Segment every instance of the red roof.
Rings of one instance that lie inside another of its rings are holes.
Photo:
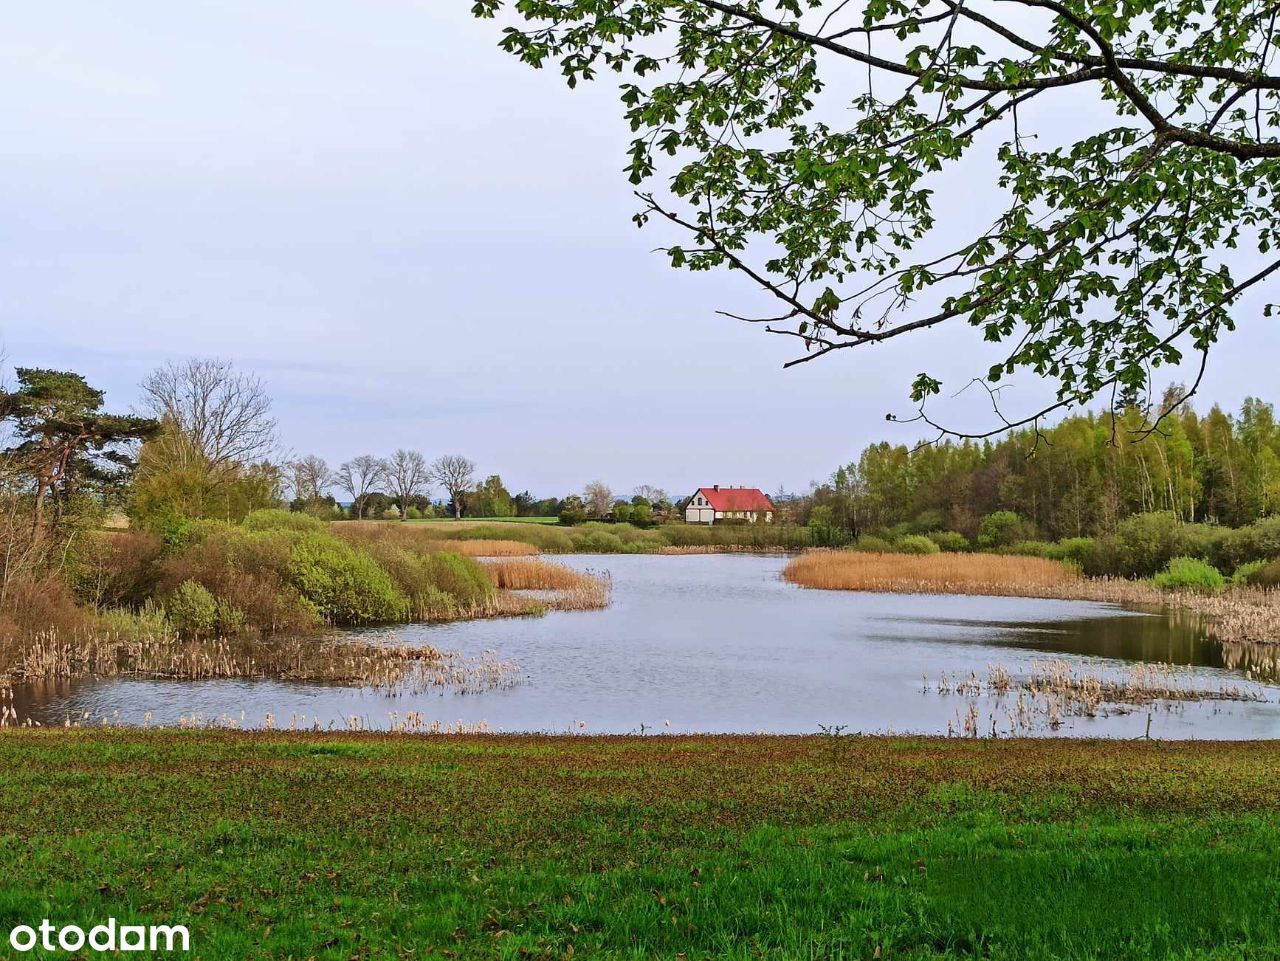
[[[695,492],[695,496],[702,495],[714,510],[724,512],[770,512],[774,510],[774,506],[770,499],[761,490],[754,488],[746,488],[704,487]]]

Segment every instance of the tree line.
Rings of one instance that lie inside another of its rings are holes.
[[[818,509],[820,518],[852,536],[882,532],[906,533],[950,530],[976,541],[991,515],[1015,516],[1020,540],[1113,535],[1125,518],[1144,513],[1168,513],[1182,522],[1241,528],[1280,511],[1280,432],[1272,404],[1248,397],[1234,414],[1215,406],[1200,414],[1175,389],[1166,396],[1162,410],[1148,414],[1134,406],[1120,413],[1083,413],[1065,418],[1053,427],[1015,430],[998,440],[930,443],[913,446],[883,442],[867,447],[856,460],[838,468],[827,483],[817,485],[807,497],[789,499],[792,512],[803,523]]]

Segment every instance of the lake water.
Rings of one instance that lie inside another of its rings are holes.
[[[448,724],[486,722],[491,730],[601,733],[734,732],[818,733],[823,728],[854,732],[943,733],[959,730],[972,702],[981,732],[1012,733],[1010,697],[949,695],[936,692],[938,675],[986,677],[989,664],[1004,665],[1018,679],[1042,662],[1061,658],[1094,671],[1124,673],[1133,661],[1171,663],[1198,685],[1241,684],[1263,695],[1262,702],[1187,702],[1089,718],[1066,716],[1056,730],[1042,724],[1028,734],[1141,737],[1150,719],[1152,736],[1171,738],[1266,738],[1280,736],[1280,687],[1248,684],[1241,673],[1224,669],[1219,651],[1195,621],[1141,613],[1093,603],[961,596],[914,596],[804,590],[787,585],[779,576],[786,558],[742,555],[563,557],[573,567],[611,573],[614,603],[606,611],[397,628],[399,638],[475,655],[488,650],[521,666],[522,684],[472,695],[437,691],[401,696],[327,686],[256,681],[161,682],[134,680],[88,681],[16,691],[19,714],[60,726],[69,716],[129,723],[177,724],[183,718],[261,726],[269,713],[278,725],[387,727],[411,710]]]

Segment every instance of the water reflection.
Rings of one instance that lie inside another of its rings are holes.
[[[1243,671],[1265,665],[1209,642],[1196,618],[1132,612],[1094,603],[979,597],[905,596],[802,590],[780,581],[783,558],[733,555],[570,557],[568,564],[612,573],[615,603],[606,611],[401,628],[399,638],[474,655],[490,650],[521,665],[525,681],[516,688],[462,696],[435,692],[389,698],[372,691],[261,681],[170,682],[115,680],[23,689],[15,694],[19,713],[47,724],[104,716],[132,723],[177,724],[183,717],[261,725],[269,713],[277,724],[389,727],[411,710],[448,724],[486,724],[497,730],[618,732],[671,731],[816,733],[820,726],[844,726],[848,731],[944,733],[956,724],[957,700],[922,691],[922,675],[985,673],[989,664],[1003,664],[1017,677],[1056,657],[1093,670],[1123,669],[1127,663],[1150,660],[1181,665],[1210,687],[1239,680]],[[1280,735],[1280,709],[1269,689],[1267,703],[1194,703],[1158,713],[1151,734],[1161,737],[1271,737]],[[1053,733],[1100,736],[1142,736],[1145,715],[1075,718]],[[1008,709],[995,702],[977,707],[996,718]]]
[[[1109,612],[1106,616],[1088,617],[1038,625],[1015,621],[986,620],[974,622],[951,619],[911,618],[912,623],[943,628],[974,628],[980,634],[1003,632],[1002,643],[1010,648],[1129,661],[1156,662],[1187,666],[1218,668],[1227,667],[1220,645],[1209,640],[1204,618],[1192,612],[1179,611],[1167,613]]]

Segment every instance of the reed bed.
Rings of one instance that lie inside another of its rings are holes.
[[[449,551],[473,558],[512,557],[526,557],[540,554],[539,549],[534,545],[518,541],[500,540],[441,540],[428,543],[433,551]]]
[[[564,590],[580,586],[591,577],[563,565],[541,560],[521,560],[488,561],[485,566],[496,588],[508,590]]]
[[[1010,734],[1025,734],[1043,726],[1057,730],[1068,717],[1088,718],[1129,713],[1138,708],[1159,705],[1168,709],[1180,703],[1210,701],[1255,702],[1264,700],[1261,689],[1224,682],[1212,687],[1198,682],[1193,675],[1166,664],[1138,663],[1122,673],[1103,673],[1090,671],[1061,658],[1034,665],[1028,675],[1017,679],[1007,667],[991,664],[984,679],[976,671],[962,677],[943,672],[933,684],[925,677],[924,690],[971,699],[966,711],[949,724],[949,733],[977,736],[988,728],[982,721],[977,699],[984,697],[1013,701],[1001,709]],[[996,732],[1000,711],[989,714],[991,734]]]
[[[607,572],[580,572],[560,564],[534,559],[488,561],[484,566],[498,591],[514,592],[551,610],[572,611],[598,610],[607,607],[611,599],[612,581]]]
[[[357,545],[388,544],[419,554],[427,554],[447,551],[471,557],[511,557],[539,555],[540,551],[536,544],[514,539],[457,539],[441,537],[441,531],[426,525],[361,521],[330,525],[330,531],[338,537]]]
[[[62,638],[52,632],[36,636],[20,651],[7,676],[10,681],[58,680],[86,676],[143,678],[173,680],[229,679],[266,679],[336,684],[401,693],[443,688],[469,693],[513,686],[521,681],[518,667],[489,653],[473,658],[429,646],[401,644],[392,637],[385,639],[354,638],[334,635],[319,638],[185,639],[169,633],[139,638],[112,637]]]
[[[793,559],[782,572],[785,580],[806,588],[897,593],[960,594],[1091,601],[1152,609],[1184,610],[1203,617],[1210,636],[1223,644],[1250,645],[1280,643],[1280,592],[1241,586],[1216,595],[1187,591],[1164,591],[1151,582],[1118,578],[1085,578],[1070,564],[1036,557],[983,554],[946,554],[914,555],[826,550],[815,550]]]
[[[900,593],[921,593],[1043,596],[1044,591],[1072,588],[1083,580],[1078,570],[1060,562],[1033,557],[980,554],[939,554],[921,555],[823,550],[815,550],[795,558],[784,568],[783,577],[790,582],[808,588]]]

